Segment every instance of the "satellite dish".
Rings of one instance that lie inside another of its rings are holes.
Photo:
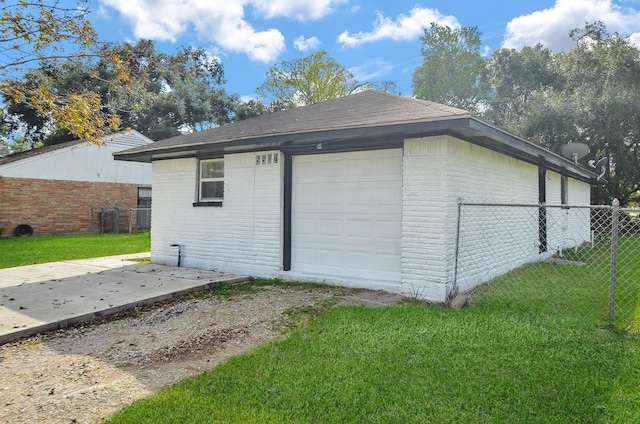
[[[566,157],[573,160],[576,164],[579,158],[581,158],[587,155],[590,151],[589,146],[585,144],[576,142],[572,142],[562,147],[562,154]]]

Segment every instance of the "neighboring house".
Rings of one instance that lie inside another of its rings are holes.
[[[108,217],[113,230],[116,205],[120,211],[119,224],[120,229],[128,229],[128,208],[136,208],[140,199],[149,198],[151,189],[151,165],[142,163],[129,163],[113,160],[113,153],[129,148],[149,145],[153,141],[134,130],[122,132],[105,137],[105,144],[101,146],[78,140],[17,153],[0,158],[0,228],[4,228],[5,236],[12,235],[17,226],[29,226],[35,234],[84,233],[104,229],[106,211],[112,215]]]
[[[184,266],[267,277],[326,282],[420,296],[433,301],[445,302],[453,293],[456,228],[459,200],[524,204],[561,203],[560,192],[571,204],[588,205],[595,174],[564,158],[473,118],[468,112],[434,103],[373,91],[366,92],[176,137],[115,154],[117,160],[153,162],[152,263],[176,265],[179,252]],[[511,261],[509,267],[549,256],[553,253],[536,245],[541,230],[535,227],[530,256]],[[579,231],[581,239],[588,240],[588,228]],[[468,278],[471,270],[456,270]]]

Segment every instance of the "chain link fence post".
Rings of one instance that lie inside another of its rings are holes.
[[[116,204],[114,207],[113,214],[113,224],[114,226],[113,231],[115,234],[119,234],[119,209],[117,203]]]
[[[619,226],[620,204],[617,198],[612,201],[612,209],[611,244],[610,269],[610,287],[609,310],[609,320],[611,324],[615,324],[616,297],[617,275],[618,244]]]

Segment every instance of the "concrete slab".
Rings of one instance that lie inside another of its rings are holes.
[[[100,258],[60,262],[11,268],[0,270],[0,344],[46,331],[58,329],[103,317],[134,307],[180,296],[190,292],[204,290],[223,283],[235,284],[248,281],[248,277],[186,268],[179,268],[137,262],[146,255],[135,254]]]

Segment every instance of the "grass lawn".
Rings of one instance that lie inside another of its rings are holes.
[[[526,275],[537,275],[538,288],[521,297],[504,290],[505,281],[487,285],[479,302],[460,311],[408,301],[401,306],[372,309],[360,307],[330,308],[304,326],[293,330],[289,338],[233,359],[204,375],[186,380],[154,397],[141,401],[115,415],[109,423],[528,423],[623,423],[640,422],[640,339],[630,333],[602,328],[584,316],[584,291],[570,292],[567,287],[578,287],[583,278],[579,268],[567,273],[562,285],[551,277],[549,264],[540,264],[540,268],[522,270]]]
[[[141,252],[148,252],[150,248],[150,232],[134,234],[95,234],[48,236],[16,237],[0,239],[0,268],[5,268],[64,260],[80,259]]]

